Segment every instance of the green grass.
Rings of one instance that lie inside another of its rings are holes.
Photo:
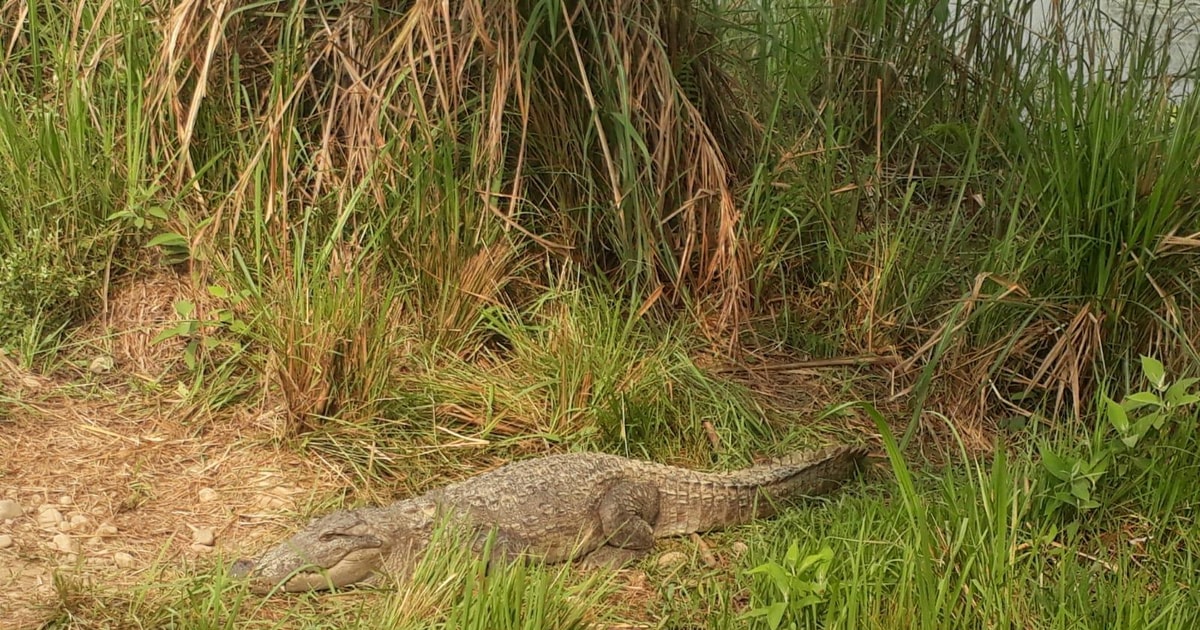
[[[1200,102],[1164,79],[1170,35],[1129,26],[1113,43],[1083,34],[1083,55],[1023,32],[1033,3],[884,2],[592,3],[462,1],[480,31],[430,11],[405,14],[376,2],[236,5],[227,14],[170,12],[174,2],[31,2],[0,4],[0,344],[26,367],[61,374],[128,330],[95,330],[118,285],[160,272],[185,276],[198,291],[173,297],[176,318],[155,332],[186,349],[158,375],[121,374],[77,396],[115,397],[132,388],[185,406],[189,419],[277,410],[283,420],[273,437],[346,473],[361,496],[382,497],[397,481],[412,492],[530,452],[596,449],[700,467],[743,466],[755,456],[839,440],[883,445],[891,460],[864,483],[808,509],[711,537],[718,567],[687,539],[668,544],[690,558],[681,568],[645,563],[645,585],[536,566],[487,573],[469,556],[430,570],[414,588],[260,601],[229,581],[220,565],[159,566],[131,593],[62,579],[53,627],[557,627],[640,621],[657,627],[1188,628],[1197,625],[1197,414],[1184,403],[1138,426],[1149,408],[1130,404],[1124,424],[1110,401],[1143,391],[1167,400],[1141,356],[1157,357],[1171,382],[1197,374]],[[898,369],[806,370],[804,360],[859,355],[898,357]],[[1086,2],[1062,8],[1085,25],[1100,19]],[[332,507],[341,498],[321,497],[301,512]]]

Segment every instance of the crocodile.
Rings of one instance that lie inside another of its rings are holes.
[[[378,583],[383,574],[402,578],[410,574],[428,547],[436,527],[445,522],[466,524],[474,552],[490,551],[489,559],[537,558],[547,563],[580,562],[587,566],[625,566],[649,554],[657,538],[712,531],[775,515],[781,506],[802,498],[830,493],[854,475],[866,461],[867,451],[861,447],[839,446],[794,453],[774,461],[731,472],[706,473],[603,453],[592,452],[551,455],[516,462],[390,505],[337,511],[319,518],[259,558],[238,560],[231,566],[231,576],[249,583],[251,591],[260,594],[317,590]]]

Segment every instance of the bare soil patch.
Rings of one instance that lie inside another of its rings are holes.
[[[334,468],[272,444],[270,414],[241,410],[215,415],[179,399],[162,368],[179,348],[149,342],[175,315],[170,304],[188,289],[186,283],[159,275],[115,289],[103,321],[94,321],[80,329],[92,339],[71,352],[79,355],[48,377],[24,370],[13,357],[0,355],[0,499],[17,503],[20,515],[0,520],[0,612],[4,628],[37,627],[54,616],[61,603],[53,576],[114,588],[144,584],[165,567],[200,566],[252,552],[281,537],[303,508],[349,484]],[[114,366],[96,373],[86,368],[89,353],[104,357],[107,350]]]

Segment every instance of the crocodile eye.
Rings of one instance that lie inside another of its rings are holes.
[[[346,537],[347,535],[341,532],[323,532],[319,537],[319,542],[328,542],[336,538]]]

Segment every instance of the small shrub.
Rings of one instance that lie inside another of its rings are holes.
[[[782,562],[768,561],[746,572],[750,575],[765,575],[774,588],[774,598],[745,614],[745,619],[762,619],[771,630],[782,628],[797,628],[799,619],[809,624],[815,621],[815,616],[827,601],[829,584],[828,574],[833,558],[833,552],[827,545],[814,554],[802,555],[799,545],[793,541]],[[785,626],[785,619],[790,620]]]
[[[1154,466],[1167,467],[1167,463],[1155,460],[1154,447],[1169,441],[1172,436],[1188,437],[1181,425],[1189,416],[1190,408],[1200,401],[1200,394],[1192,393],[1191,389],[1200,379],[1186,378],[1168,383],[1162,362],[1144,355],[1141,361],[1143,375],[1151,385],[1150,389],[1129,394],[1119,403],[1105,396],[1101,403],[1107,423],[1101,423],[1086,453],[1077,455],[1056,453],[1048,443],[1039,444],[1044,470],[1043,512],[1048,516],[1068,511],[1081,512],[1101,507],[1112,492],[1112,484],[1102,485],[1103,480],[1119,482],[1131,475],[1139,474]]]
[[[76,314],[79,299],[87,292],[93,276],[73,264],[61,248],[59,234],[45,235],[38,228],[27,231],[22,241],[0,254],[0,344],[8,344],[33,332],[31,328],[55,330],[67,324]]]

